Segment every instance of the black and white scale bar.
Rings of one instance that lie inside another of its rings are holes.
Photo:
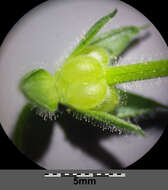
[[[69,172],[65,173],[56,173],[48,172],[50,173],[46,173],[45,172],[44,177],[57,177],[55,178],[64,177],[126,177],[126,173],[81,173],[83,172],[79,173],[67,173]]]

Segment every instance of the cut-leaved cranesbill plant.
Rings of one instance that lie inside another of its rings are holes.
[[[168,60],[158,60],[121,66],[115,65],[116,59],[128,46],[142,30],[146,29],[148,25],[140,26],[142,27],[132,26],[127,26],[108,31],[99,35],[96,35],[99,31],[110,19],[114,17],[118,10],[114,10],[113,12],[105,16],[96,22],[83,37],[82,39],[76,47],[64,61],[61,67],[52,75],[44,69],[37,69],[30,72],[23,77],[20,83],[20,88],[25,96],[34,106],[39,108],[39,112],[48,113],[51,119],[59,110],[58,105],[63,105],[67,108],[64,110],[70,113],[78,119],[81,119],[87,122],[94,121],[100,122],[104,128],[112,129],[114,126],[120,129],[131,131],[143,135],[145,135],[144,131],[138,126],[125,120],[127,118],[138,116],[145,114],[159,107],[168,109],[168,107],[150,99],[128,92],[126,92],[116,86],[117,84],[160,77],[168,76]]]

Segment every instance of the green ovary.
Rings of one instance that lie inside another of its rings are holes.
[[[103,101],[106,94],[107,88],[107,84],[106,84],[104,68],[103,67],[98,60],[90,56],[86,55],[80,55],[66,61],[56,74],[55,76],[56,82],[56,86],[58,86],[60,97],[60,99],[61,103],[72,106],[72,107],[80,109],[90,109],[98,105]]]

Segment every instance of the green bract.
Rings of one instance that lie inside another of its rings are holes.
[[[153,78],[168,76],[168,60],[159,60],[129,65],[119,66],[110,65],[110,63],[114,63],[114,58],[116,59],[134,39],[134,37],[138,35],[141,30],[147,28],[147,25],[141,27],[131,26],[123,27],[106,32],[97,36],[96,35],[99,31],[109,20],[115,16],[117,10],[116,10],[102,18],[94,24],[84,36],[77,46],[65,60],[62,65],[54,75],[52,75],[43,69],[35,70],[27,74],[22,80],[20,84],[20,88],[28,100],[37,106],[45,109],[49,112],[54,112],[58,111],[58,104],[62,104],[68,107],[67,110],[83,118],[93,119],[103,123],[103,126],[115,125],[119,128],[131,131],[144,135],[144,133],[140,127],[120,119],[125,118],[132,117],[146,113],[158,107],[167,108],[167,107],[151,100],[137,95],[122,91],[114,86],[120,83]],[[124,98],[125,104],[122,104]]]

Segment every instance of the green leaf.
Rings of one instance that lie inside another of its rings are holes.
[[[49,73],[43,69],[37,69],[39,70],[34,70],[31,72],[25,75],[21,81],[20,86],[20,88],[25,96],[29,99],[29,101],[42,107],[48,110],[49,111],[56,111],[58,104],[58,95],[56,91],[55,84],[55,78]]]
[[[72,108],[68,108],[67,111],[69,113],[73,112],[72,113],[72,115],[77,119],[82,120],[82,119],[87,122],[89,122],[94,121],[94,120],[102,123],[102,127],[104,128],[111,129],[113,130],[113,126],[118,127],[120,129],[122,129],[137,133],[138,134],[142,134],[140,135],[145,136],[145,134],[141,128],[140,127],[129,122],[127,122],[111,114],[104,112],[98,111],[94,111],[86,110],[88,111],[79,110]]]
[[[107,32],[106,32],[94,37],[89,44],[90,45],[94,45],[99,46],[105,49],[110,53],[112,59],[120,55],[126,48],[135,37],[139,34],[140,30],[145,29],[149,26],[147,25],[145,25],[141,27],[131,26],[122,27],[115,29],[113,29]]]
[[[159,60],[155,61],[148,62],[133,64],[120,66],[110,67],[107,68],[107,73],[106,77],[108,84],[114,85],[117,84],[122,83],[135,81],[140,80],[148,79],[161,77],[168,76],[168,60]]]
[[[123,90],[119,89],[118,90],[120,98],[120,102],[118,106],[113,113],[115,115],[118,117],[122,118],[126,118],[138,116],[149,113],[154,110],[158,108],[163,108],[168,109],[168,106],[163,105],[158,102],[155,101],[149,98],[144,97],[127,91],[127,92]]]
[[[70,58],[75,55],[79,53],[79,51],[80,51],[87,46],[90,41],[99,31],[110,19],[114,17],[117,12],[117,10],[116,8],[113,12],[103,17],[94,24],[84,36],[77,46],[73,51],[68,58]]]

